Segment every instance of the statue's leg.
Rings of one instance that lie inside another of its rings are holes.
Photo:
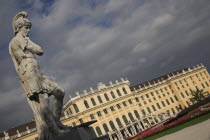
[[[52,91],[54,92],[50,93],[55,96],[52,106],[52,112],[55,119],[55,121],[58,127],[62,129],[68,129],[70,128],[66,126],[61,123],[60,119],[62,111],[63,103],[63,101],[65,94],[64,90],[59,86],[58,87],[57,86],[55,90]]]
[[[55,136],[65,133],[66,132],[62,130],[58,128],[58,127],[53,116],[52,112],[50,111],[49,102],[49,98],[47,93],[43,93],[45,94],[39,94],[40,109],[40,113],[42,118],[45,122],[48,127],[52,133],[56,135]]]

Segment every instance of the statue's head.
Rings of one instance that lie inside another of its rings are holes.
[[[32,25],[32,23],[27,19],[28,15],[27,12],[23,11],[21,12],[20,12],[14,17],[12,25],[13,25],[14,34],[16,35],[19,31],[20,32],[26,36],[28,36],[28,34]]]

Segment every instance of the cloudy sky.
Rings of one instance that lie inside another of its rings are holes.
[[[210,56],[210,1],[208,0],[60,0],[56,1],[44,0],[1,0],[0,7],[0,108],[0,131],[29,122],[34,117],[27,103],[20,85],[11,59],[8,53],[8,45],[13,36],[13,32],[11,23],[14,16],[21,11],[27,11],[30,19],[33,25],[30,34],[31,40],[42,46],[45,53],[42,57],[37,57],[42,72],[52,77],[65,89],[66,93],[65,103],[69,95],[74,96],[76,91],[89,90],[89,87],[96,89],[97,83],[102,82],[106,84],[110,81],[118,80],[122,77],[131,81],[131,85],[133,85],[149,80],[172,71],[186,67],[193,66],[202,63],[210,70],[210,64],[209,60]]]

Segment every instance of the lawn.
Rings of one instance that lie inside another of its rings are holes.
[[[147,137],[145,138],[140,138],[137,140],[153,140],[164,136],[178,131],[184,128],[200,123],[208,119],[210,119],[210,112],[208,113],[203,115],[196,118],[190,120],[186,122],[180,124],[168,129],[163,131]]]

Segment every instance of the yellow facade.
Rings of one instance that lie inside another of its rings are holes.
[[[121,139],[118,137],[123,137],[127,134],[132,131],[136,133],[139,132],[138,128],[142,128],[142,126],[149,127],[148,125],[152,123],[158,122],[160,118],[155,119],[151,117],[154,121],[149,122],[142,119],[149,114],[152,116],[159,115],[163,113],[173,115],[177,114],[181,109],[183,109],[191,104],[190,100],[191,96],[191,90],[196,90],[196,88],[203,89],[209,93],[210,91],[210,81],[209,74],[205,67],[201,65],[197,67],[191,68],[187,68],[179,71],[173,72],[144,83],[130,87],[130,82],[126,79],[122,79],[119,81],[111,82],[106,85],[102,83],[99,83],[96,90],[90,89],[90,91],[85,91],[81,94],[77,93],[77,96],[72,98],[64,105],[64,111],[65,117],[62,122],[66,125],[71,126],[75,126],[87,121],[97,120],[97,122],[92,125],[96,132],[97,136],[105,135],[109,132],[110,137],[112,135],[114,136],[109,139]],[[34,132],[33,135],[28,135],[32,140],[38,135]],[[19,139],[29,139],[27,135],[23,137],[19,137]],[[116,134],[116,138],[114,135],[118,131],[123,133]],[[126,129],[129,127],[133,127],[133,129]],[[135,120],[142,120],[141,122]],[[130,124],[136,121],[136,123]]]

